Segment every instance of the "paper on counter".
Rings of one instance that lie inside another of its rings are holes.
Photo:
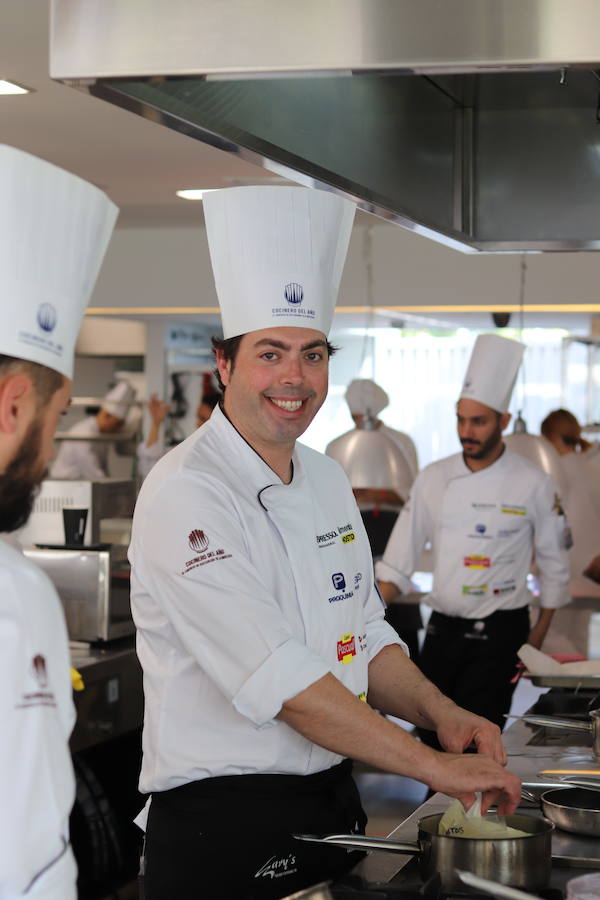
[[[535,676],[558,675],[600,675],[600,659],[583,660],[578,662],[560,663],[549,655],[545,654],[528,644],[524,644],[518,651],[518,655],[530,674]]]

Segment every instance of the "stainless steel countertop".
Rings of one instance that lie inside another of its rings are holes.
[[[509,757],[508,767],[526,782],[549,781],[555,776],[538,777],[538,772],[547,769],[567,768],[576,770],[593,769],[600,771],[600,761],[593,756],[591,747],[579,746],[560,746],[528,745],[536,730],[536,726],[529,726],[521,721],[517,721],[504,732],[504,742]],[[553,870],[551,886],[563,888],[566,881],[592,869],[600,869],[600,839],[579,836],[555,829],[552,840]],[[352,871],[369,881],[388,883],[410,882],[415,879],[416,868],[411,855],[372,852]],[[397,840],[417,841],[418,822],[423,816],[443,812],[451,801],[446,795],[436,793],[390,833],[389,837]],[[524,802],[521,812],[533,815],[541,815],[540,810]]]

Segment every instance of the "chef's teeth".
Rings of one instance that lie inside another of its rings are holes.
[[[273,403],[279,407],[288,411],[295,411],[299,409],[302,404],[301,400],[290,401],[278,400],[271,398]]]

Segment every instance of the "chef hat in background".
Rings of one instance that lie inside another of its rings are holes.
[[[102,191],[78,177],[34,156],[6,145],[0,145],[0,307],[2,318],[0,337],[0,353],[44,365],[72,378],[74,348],[82,317],[91,294],[119,211]]]
[[[475,342],[459,398],[467,398],[475,400],[501,413],[507,411],[525,348],[525,344],[495,335],[479,335]]]
[[[231,188],[209,192],[203,199],[207,234],[216,288],[222,315],[224,337],[229,338],[252,331],[279,326],[296,326],[329,332],[354,217],[356,204],[327,192],[296,187],[273,186]]]
[[[389,398],[386,392],[378,385],[374,381],[367,379],[354,379],[348,386],[345,397],[352,415],[366,415],[367,411],[376,416],[389,404]]]
[[[121,419],[126,419],[130,408],[135,399],[135,390],[131,385],[124,381],[119,381],[105,396],[102,403],[102,409],[114,416]]]

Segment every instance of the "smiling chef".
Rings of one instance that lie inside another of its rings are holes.
[[[506,760],[498,727],[459,708],[437,691],[410,662],[396,633],[385,623],[382,603],[374,587],[370,549],[347,478],[336,462],[296,442],[322,405],[327,392],[330,345],[327,339],[353,220],[354,205],[329,193],[289,187],[245,187],[213,192],[204,201],[208,237],[225,338],[216,342],[216,362],[225,397],[207,423],[157,463],[142,487],[134,518],[131,549],[133,606],[139,655],[144,671],[145,713],[140,791],[152,796],[139,820],[145,827],[146,900],[193,896],[261,898],[280,897],[346,870],[355,860],[347,851],[295,841],[294,832],[363,832],[366,820],[351,774],[350,758],[417,779],[468,804],[475,790],[485,791],[484,806],[497,796],[502,810],[513,811],[519,798],[519,780],[502,767]],[[387,712],[436,731],[446,753],[429,749],[374,710]],[[480,754],[462,755],[473,741]]]

